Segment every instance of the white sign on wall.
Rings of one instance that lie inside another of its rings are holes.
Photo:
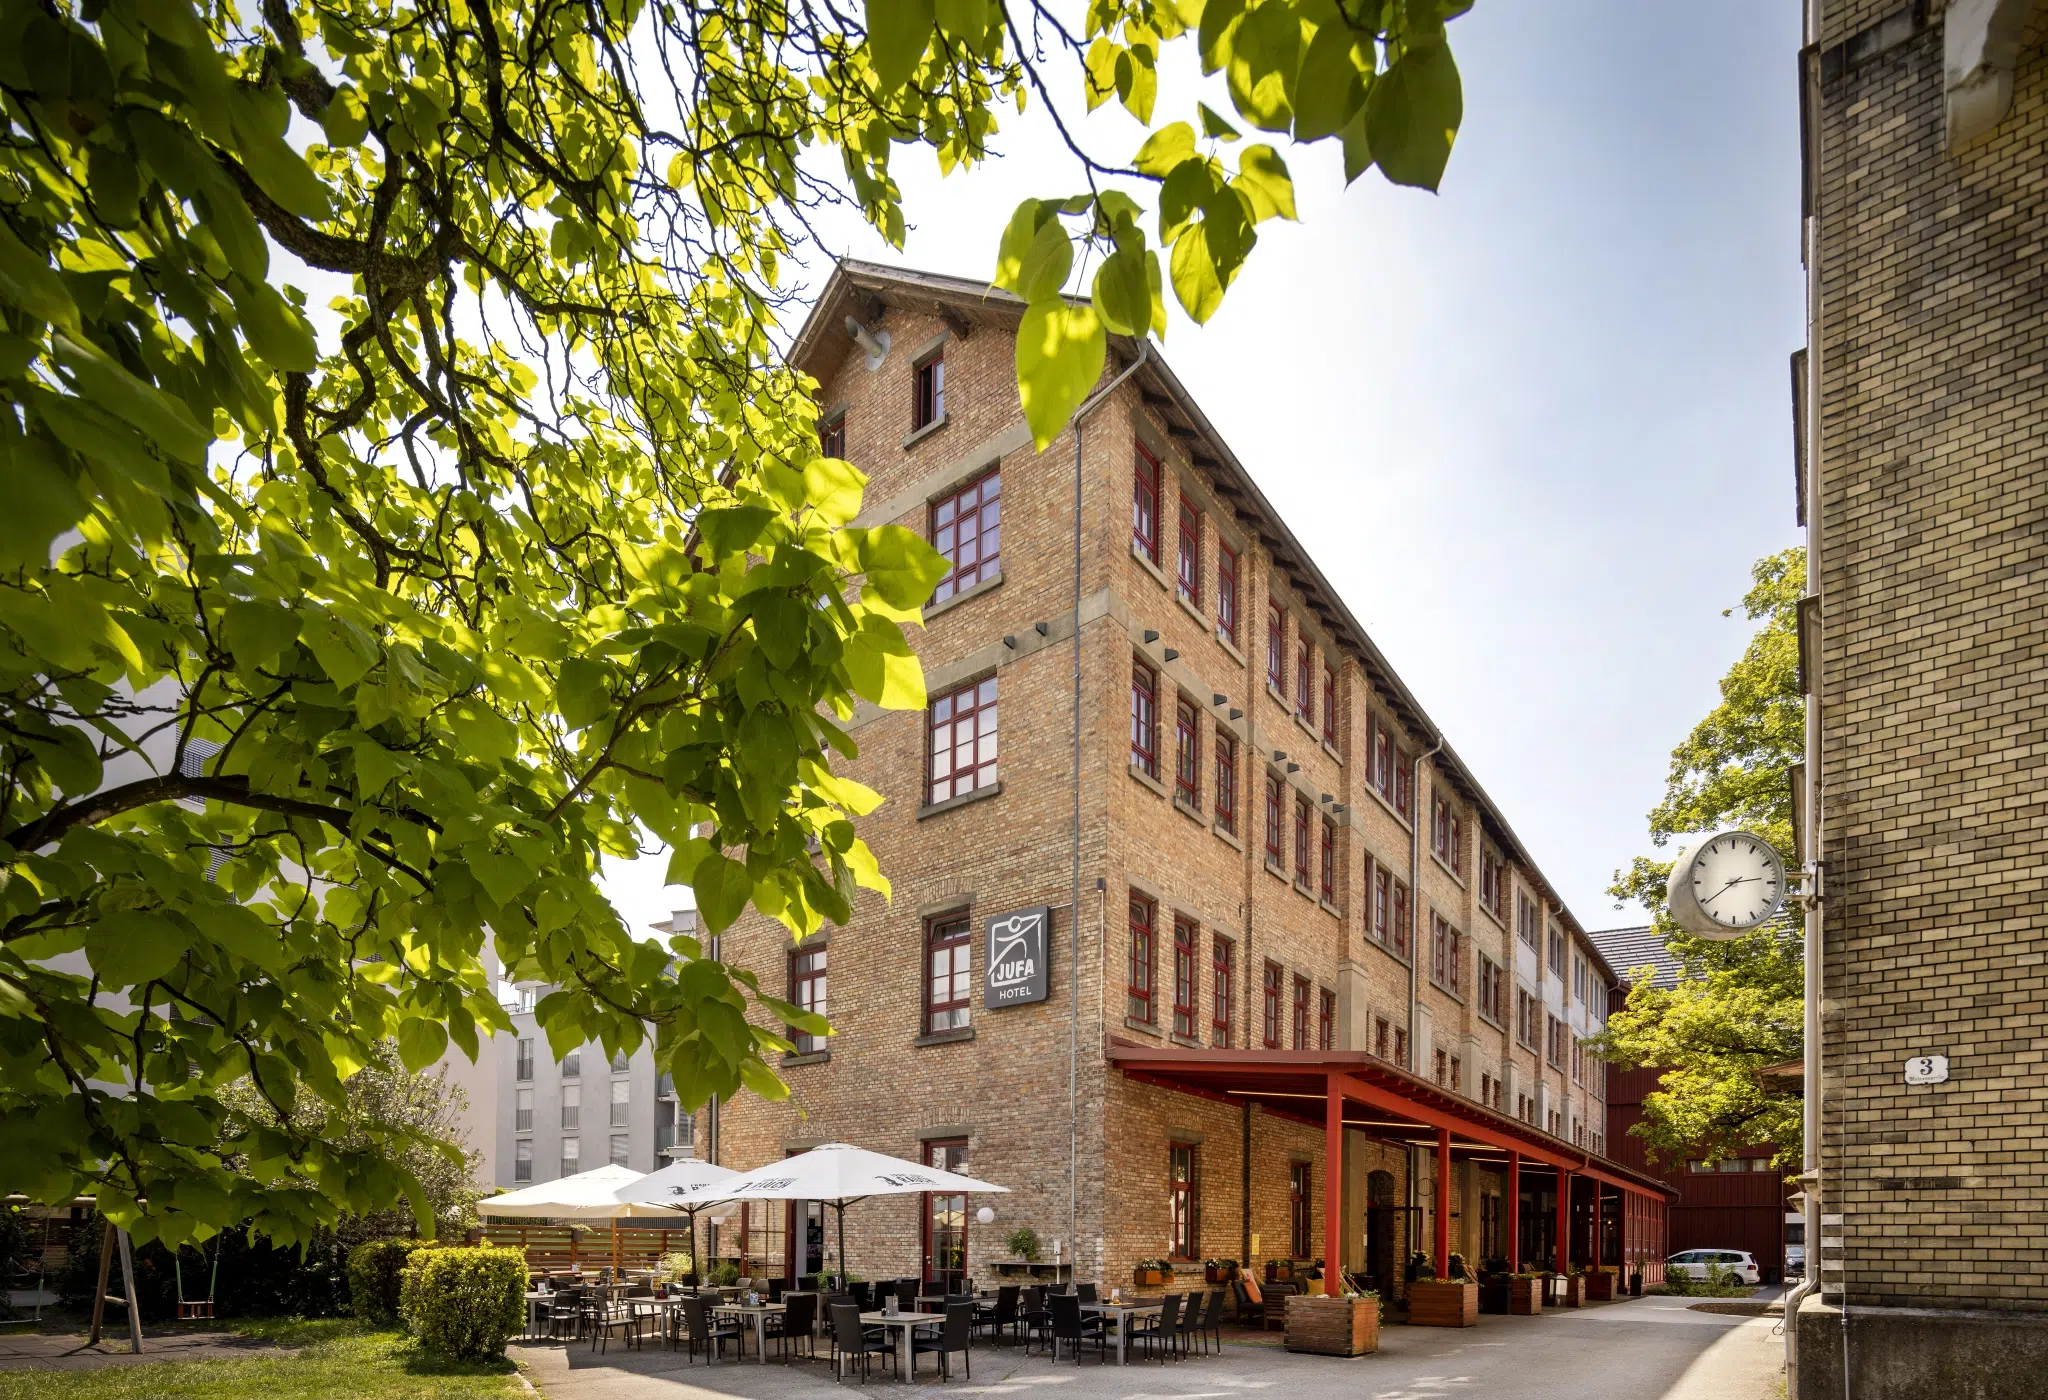
[[[1949,1079],[1949,1059],[1944,1055],[1935,1054],[1909,1058],[1904,1064],[1904,1080],[1908,1085],[1944,1083]]]

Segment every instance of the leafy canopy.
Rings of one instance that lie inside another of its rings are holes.
[[[855,528],[863,476],[818,452],[811,388],[776,356],[788,267],[820,205],[843,200],[900,243],[894,148],[926,145],[948,170],[982,161],[1002,106],[1049,94],[1044,43],[1074,56],[1090,107],[1114,95],[1149,128],[1162,45],[1181,39],[1221,81],[1238,122],[1300,141],[1341,140],[1348,168],[1434,188],[1460,116],[1445,27],[1456,0],[1093,0],[1080,30],[976,0],[869,0],[861,17],[765,1],[0,0],[0,474],[0,1178],[45,1200],[95,1189],[109,1218],[174,1243],[244,1219],[284,1243],[403,1199],[431,1226],[418,1175],[377,1143],[332,1130],[354,1076],[388,1039],[413,1070],[508,1026],[484,968],[561,987],[536,1009],[552,1048],[652,1046],[687,1106],[736,1091],[785,1092],[762,1057],[788,1044],[769,1026],[827,1029],[681,936],[662,947],[630,937],[593,883],[600,861],[658,837],[713,933],[750,905],[801,934],[847,917],[856,888],[888,889],[853,824],[879,797],[831,773],[855,702],[920,708],[923,679],[904,637],[943,563],[908,531]],[[1075,151],[1089,193],[1022,204],[1001,244],[996,281],[1027,301],[1019,394],[1042,447],[1101,373],[1106,333],[1163,330],[1161,248],[1179,300],[1198,321],[1212,314],[1267,219],[1295,213],[1287,167],[1270,144],[1222,158],[1238,127],[1207,104],[1114,164]]]
[[[1730,941],[1703,940],[1681,933],[1664,912],[1664,887],[1673,863],[1639,856],[1627,871],[1617,871],[1611,893],[1641,902],[1683,966],[1678,986],[1660,990],[1641,977],[1596,1043],[1603,1057],[1620,1064],[1664,1069],[1659,1088],[1647,1096],[1638,1132],[1661,1160],[1718,1159],[1741,1147],[1775,1145],[1781,1165],[1800,1160],[1802,1102],[1795,1086],[1760,1076],[1760,1070],[1798,1058],[1803,1050],[1803,962],[1796,927],[1789,918]],[[1796,547],[1757,561],[1743,607],[1746,617],[1762,624],[1721,683],[1722,700],[1674,751],[1665,797],[1649,815],[1652,842],[1661,848],[1674,836],[1740,826],[1769,839],[1789,866],[1793,863],[1789,769],[1803,755],[1804,713],[1798,673],[1797,605],[1805,584],[1804,551]]]

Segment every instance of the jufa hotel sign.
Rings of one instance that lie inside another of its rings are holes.
[[[1002,1009],[1046,1000],[1049,994],[1048,938],[1050,907],[1039,906],[989,918],[986,927],[984,994],[984,1009]]]

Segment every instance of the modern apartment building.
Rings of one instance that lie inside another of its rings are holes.
[[[850,923],[794,946],[780,926],[751,915],[724,935],[723,953],[830,1018],[836,1034],[800,1045],[781,1067],[792,1098],[727,1104],[716,1159],[742,1169],[833,1139],[964,1170],[1012,1188],[1004,1198],[875,1200],[846,1212],[852,1267],[863,1272],[994,1270],[1019,1225],[1042,1240],[1041,1261],[1113,1281],[1140,1258],[1306,1261],[1337,1255],[1393,1288],[1409,1248],[1552,1260],[1566,1238],[1576,1257],[1662,1257],[1663,1185],[1606,1159],[1602,1069],[1579,1045],[1604,1017],[1613,973],[1499,811],[1157,352],[1117,340],[1097,397],[1043,455],[1033,452],[1012,377],[1019,304],[982,283],[847,261],[833,273],[792,352],[820,386],[823,442],[870,477],[860,526],[899,523],[928,537],[951,565],[911,642],[923,661],[930,703],[923,714],[860,709],[848,726],[861,752],[844,770],[886,796],[861,829],[895,885],[893,902],[863,896]],[[755,1207],[727,1246],[794,1275],[822,1263],[793,1224],[815,1213]]]
[[[2048,282],[2041,273],[2048,230],[2048,18],[2032,0],[1810,0],[1803,66],[1808,343],[1794,367],[1801,450],[1799,511],[1809,530],[1809,597],[1801,614],[1810,739],[1801,806],[1820,948],[1807,1083],[1816,1178],[1819,1292],[1799,1308],[1796,1396],[2040,1395],[2048,1363],[2048,1063],[2041,1058],[2048,923],[2041,872],[2048,841],[2042,734],[2048,731],[2048,574],[2043,500],[2048,484]]]

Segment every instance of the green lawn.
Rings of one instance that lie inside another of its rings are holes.
[[[343,1396],[369,1400],[468,1400],[521,1393],[510,1361],[478,1364],[445,1361],[421,1354],[409,1339],[396,1329],[372,1329],[353,1321],[249,1320],[222,1328],[298,1348],[295,1354],[157,1364],[111,1365],[88,1371],[0,1371],[0,1396],[7,1400],[328,1400]]]

